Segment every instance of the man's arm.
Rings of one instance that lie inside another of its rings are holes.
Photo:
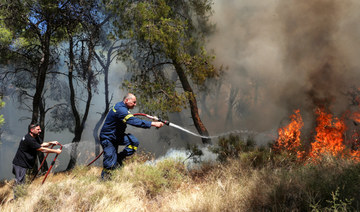
[[[39,151],[40,151],[44,153],[54,153],[59,154],[63,151],[59,149],[53,149],[47,148],[48,146],[53,145],[57,145],[59,144],[58,141],[49,141],[51,142],[46,142],[42,143],[40,148],[36,150]]]
[[[37,151],[40,151],[44,153],[54,153],[59,154],[63,151],[59,149],[52,149],[44,147],[39,147],[41,148],[37,149]]]
[[[51,145],[58,145],[59,144],[58,141],[51,141],[49,142],[45,142],[41,144],[41,147],[47,147]]]

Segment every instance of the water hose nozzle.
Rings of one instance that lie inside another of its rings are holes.
[[[162,120],[159,116],[158,121],[162,122],[167,125],[169,126],[170,122],[166,120]]]

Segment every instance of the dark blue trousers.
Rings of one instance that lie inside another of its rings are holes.
[[[120,165],[122,164],[122,160],[127,156],[134,154],[137,149],[139,145],[139,142],[137,138],[131,134],[124,134],[124,138],[119,141],[117,141],[101,140],[100,142],[104,152],[103,159],[103,167],[110,170],[116,168]],[[124,145],[126,146],[122,152],[118,153],[118,146],[120,145]]]

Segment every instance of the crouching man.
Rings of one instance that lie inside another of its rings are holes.
[[[12,171],[15,176],[15,186],[25,183],[25,178],[27,169],[32,169],[34,166],[36,161],[37,151],[40,151],[44,153],[53,153],[60,154],[62,150],[56,149],[46,148],[53,144],[58,145],[58,141],[44,142],[44,144],[39,136],[41,132],[41,128],[40,128],[39,124],[30,124],[28,128],[28,134],[25,135],[20,142],[18,149],[13,160],[13,169]]]
[[[136,127],[145,128],[149,128],[153,126],[157,128],[161,128],[164,124],[164,123],[157,121],[148,121],[137,118],[131,114],[129,110],[134,108],[136,105],[136,98],[134,94],[128,93],[123,99],[123,101],[117,103],[108,113],[100,133],[100,143],[102,147],[104,152],[103,165],[103,170],[100,177],[104,180],[108,179],[111,175],[111,171],[118,167],[122,167],[122,161],[128,156],[130,156],[135,153],[139,145],[139,142],[135,136],[129,133],[125,133],[128,124]],[[125,148],[118,154],[118,145],[125,145]]]

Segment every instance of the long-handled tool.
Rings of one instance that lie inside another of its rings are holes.
[[[45,175],[44,180],[43,178],[42,184],[44,183],[53,166],[54,165],[57,158],[59,154],[55,154],[57,155],[55,156],[53,161],[52,161],[51,165],[48,170],[46,174]],[[49,154],[50,153],[47,153],[42,162],[36,173],[33,178],[32,180],[33,182],[39,172],[44,163],[46,159]],[[50,147],[51,150],[55,145],[56,144],[52,144]],[[61,144],[57,144],[60,146],[60,150],[61,150],[63,146]]]

